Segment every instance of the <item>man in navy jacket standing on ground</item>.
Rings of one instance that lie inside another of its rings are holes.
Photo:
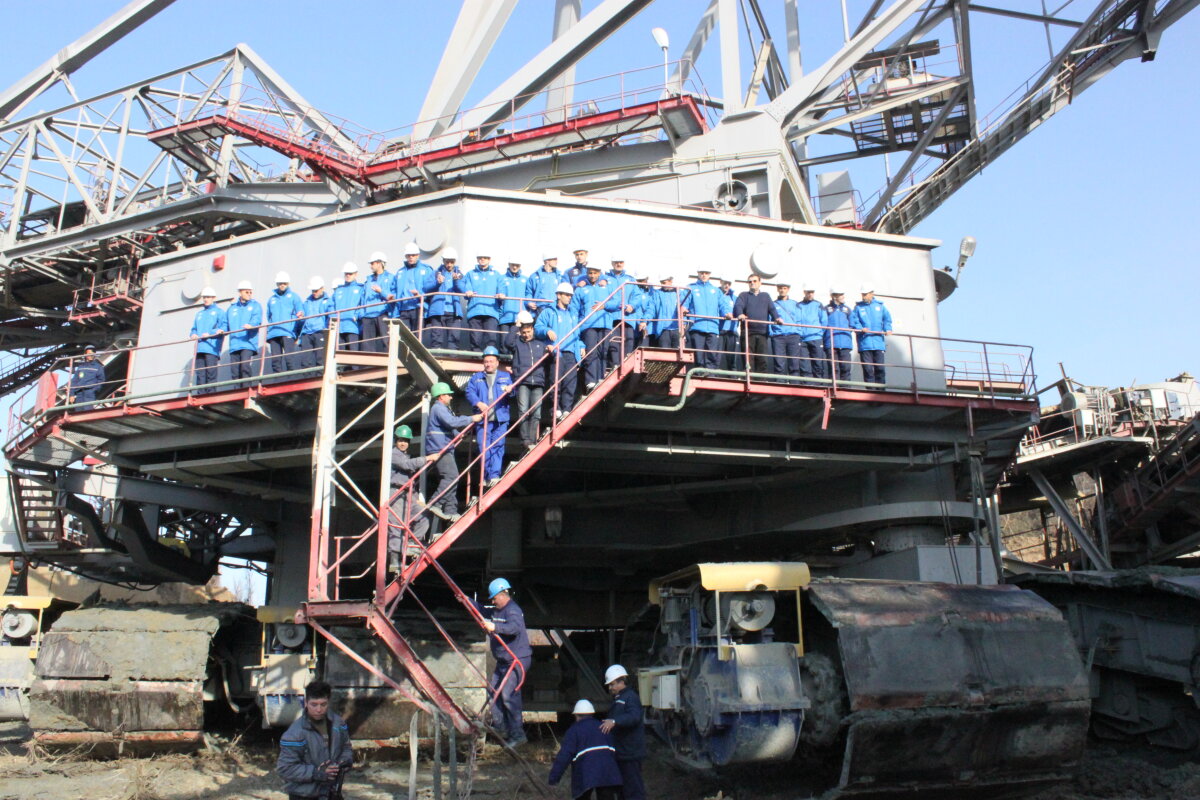
[[[637,693],[629,684],[629,675],[622,665],[613,664],[605,672],[605,683],[614,700],[607,719],[601,725],[601,732],[613,734],[617,762],[623,781],[624,800],[646,800],[646,794],[641,772],[646,749],[643,721],[643,706]]]

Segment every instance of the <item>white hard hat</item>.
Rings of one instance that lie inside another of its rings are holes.
[[[325,285],[324,280],[319,276],[315,276],[311,278],[308,287],[310,291],[314,291],[318,289],[323,289]]]
[[[567,282],[563,282],[557,285],[555,292],[557,294],[564,293],[569,295],[573,295],[574,291],[571,285]]]
[[[215,297],[217,296],[216,292],[214,288],[210,286],[205,286],[202,290],[200,294],[201,297]]]
[[[610,257],[610,263],[624,262],[625,260],[623,256],[614,255]]]
[[[801,287],[802,291],[807,292],[815,292],[814,283],[813,281],[801,281]]]
[[[418,245],[414,242],[410,242],[405,245],[404,250],[404,256],[413,255],[420,255],[420,249]]]
[[[237,288],[238,291],[245,290],[252,290],[253,288],[251,283],[247,280],[243,280],[238,283]]]
[[[458,256],[457,251],[451,247],[446,247],[442,252],[441,256],[443,260],[451,260],[458,261]]]
[[[289,285],[291,281],[288,272],[281,271],[276,274],[275,279],[275,283],[289,283]]]
[[[345,274],[356,273],[358,269],[357,265],[353,262],[345,262],[343,266],[342,273]]]
[[[576,702],[572,713],[576,715],[590,715],[595,713],[595,709],[592,703],[586,699],[581,699]]]
[[[558,256],[552,253],[547,251],[543,251],[542,256],[542,261],[552,260],[558,258]]]
[[[831,287],[829,291],[831,295],[835,295],[844,294],[844,290],[843,292],[840,288]]]
[[[534,317],[528,310],[521,310],[516,317],[516,323],[519,325],[534,324]]]
[[[875,289],[871,288],[872,284],[865,283],[860,286],[860,294],[872,293]]]
[[[512,265],[514,264],[519,266],[523,263],[519,258],[511,257],[507,260],[507,264]]]
[[[579,247],[574,249],[573,249],[572,253],[585,252],[589,252],[588,248],[583,247]]]
[[[606,686],[614,682],[615,680],[628,677],[628,673],[622,665],[618,664],[613,664],[606,669],[604,677],[604,682]]]
[[[381,251],[374,251],[369,257],[368,263],[378,261],[385,263],[387,263],[388,259],[386,254]]]

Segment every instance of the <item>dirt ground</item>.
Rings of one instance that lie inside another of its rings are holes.
[[[275,751],[268,741],[249,744],[217,740],[212,749],[196,754],[98,761],[79,754],[50,755],[31,750],[21,732],[11,729],[0,731],[0,800],[189,800],[193,798],[287,800],[273,771]],[[1200,761],[1098,747],[1089,751],[1083,771],[1073,783],[1038,794],[1033,800],[1195,800],[1200,798]],[[793,775],[785,769],[755,769],[752,775],[708,777],[685,772],[653,758],[645,767],[650,797],[664,800],[796,800],[809,795],[796,792]],[[570,797],[565,787],[534,789],[521,766],[499,748],[487,745],[480,754],[469,797],[491,800]],[[362,753],[345,786],[347,800],[391,800],[408,797],[408,761],[393,753]],[[557,748],[549,727],[522,751],[528,770],[543,780]],[[433,797],[428,753],[423,753],[417,774],[418,798],[429,800]],[[460,796],[465,788],[465,771],[460,771]]]

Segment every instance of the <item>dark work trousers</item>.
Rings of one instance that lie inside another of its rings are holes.
[[[296,352],[295,340],[287,336],[277,336],[267,340],[270,356],[270,366],[272,374],[283,372],[296,368],[294,353]]]
[[[774,372],[779,375],[801,375],[799,358],[801,354],[799,334],[786,334],[771,337],[771,343],[773,356]]]
[[[527,657],[519,659],[520,666],[514,666],[513,662],[497,661],[489,682],[489,688],[493,701],[492,712],[493,724],[499,730],[504,732],[509,740],[520,738],[524,736],[522,721],[523,704],[519,687],[524,683],[532,659]]]
[[[646,800],[645,786],[642,777],[642,760],[618,760],[617,764],[623,780],[623,800]]]
[[[695,351],[696,366],[708,369],[715,369],[718,365],[718,355],[717,351],[719,340],[719,335],[715,333],[705,333],[694,331],[688,331],[688,346]]]
[[[456,481],[458,481],[459,475],[454,449],[452,448],[441,455],[433,465],[438,478],[438,485],[431,495],[432,499],[430,505],[441,508],[446,514],[452,515],[457,513],[458,506]]]
[[[389,553],[399,553],[404,545],[404,525],[406,518],[408,501],[410,493],[406,490],[392,501],[390,508],[387,549]],[[420,493],[414,490],[411,494],[412,502],[411,517],[406,520],[413,535],[419,542],[425,542],[430,528],[430,523],[425,505],[421,502]]]
[[[764,333],[751,333],[749,335],[749,350],[751,357],[751,371],[757,373],[770,373],[770,346],[769,337]]]
[[[741,370],[744,360],[739,343],[739,337],[737,331],[725,331],[720,334],[722,354],[720,368],[726,370]]]
[[[616,367],[634,348],[634,331],[631,325],[619,322],[614,328],[609,345],[607,361],[610,367]]]
[[[230,353],[231,378],[235,380],[247,380],[251,378],[252,374],[253,362],[256,355],[253,351],[247,350],[239,350]]]
[[[679,333],[678,329],[670,329],[658,333],[655,339],[655,346],[659,348],[672,349],[678,349],[679,345]]]
[[[853,352],[852,348],[833,348],[830,355],[836,363],[837,373],[838,380],[847,381],[851,379],[851,367],[853,360],[852,356]]]
[[[301,368],[314,368],[322,366],[323,362],[327,332],[323,330],[315,332],[302,334],[298,356]]]
[[[362,349],[361,344],[361,335],[358,333],[338,333],[338,350],[358,351]]]
[[[864,382],[869,383],[882,384],[886,383],[885,366],[885,350],[860,350],[860,357],[862,364]]]
[[[539,428],[544,387],[540,386],[529,386],[522,383],[517,386],[517,415],[520,420],[519,431],[523,444],[530,445],[537,441]]]
[[[459,348],[460,330],[461,323],[459,317],[447,314],[430,317],[426,319],[426,343],[428,347],[433,348],[457,350]]]
[[[97,398],[97,388],[84,388],[73,393],[73,403],[77,405],[76,411],[85,411],[92,408]]]
[[[513,330],[516,326],[515,323],[501,323],[498,325],[499,337],[499,341],[505,341],[509,332]]]
[[[582,337],[585,350],[583,361],[584,380],[588,387],[598,384],[603,377],[606,363],[605,354],[607,343],[603,340],[608,330],[601,328],[589,328],[582,331]]]
[[[220,357],[216,354],[202,353],[196,353],[193,371],[193,385],[202,386],[217,382]]]
[[[470,330],[470,346],[472,350],[480,351],[488,346],[497,346],[497,332],[499,327],[497,318],[484,315],[470,317],[468,323]]]
[[[367,352],[387,352],[387,326],[388,318],[383,315],[375,317],[364,317],[360,320],[361,334],[360,349]]]
[[[799,374],[803,377],[820,378],[825,378],[825,353],[822,341],[818,338],[800,342],[799,348],[801,357]]]
[[[557,358],[550,359],[547,363],[547,383],[545,400],[549,406],[555,402],[552,396],[553,386],[558,383],[557,410],[559,414],[573,410],[575,400],[578,368],[575,352],[560,352]]]
[[[414,308],[405,310],[400,310],[397,315],[403,325],[415,334],[419,330],[422,310],[419,306]]]

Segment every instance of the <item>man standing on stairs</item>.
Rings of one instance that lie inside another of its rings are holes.
[[[512,597],[512,586],[506,578],[495,578],[488,586],[489,601],[494,605],[489,615],[486,609],[480,609],[484,619],[484,626],[491,635],[488,642],[496,664],[488,685],[493,703],[492,709],[493,725],[504,735],[509,746],[513,747],[527,742],[522,723],[523,706],[520,690],[531,664],[532,652],[522,610]]]
[[[479,449],[483,456],[485,487],[491,487],[498,482],[502,473],[505,447],[505,439],[510,418],[510,394],[513,387],[512,375],[507,371],[499,370],[499,353],[496,347],[489,345],[482,353],[483,371],[474,373],[465,386],[466,400],[485,417],[476,427],[476,436]]]
[[[388,569],[392,572],[398,572],[405,538],[403,526],[406,520],[414,538],[423,543],[427,542],[430,525],[424,501],[416,485],[402,493],[391,500],[388,530]],[[395,430],[395,448],[391,455],[390,487],[393,494],[407,484],[415,473],[427,463],[436,462],[439,457],[437,453],[421,456],[413,456],[408,453],[412,437],[411,428],[407,425],[399,425]]]
[[[461,429],[483,420],[482,414],[467,416],[456,415],[449,409],[453,390],[446,382],[438,382],[431,387],[431,397],[433,401],[428,420],[425,448],[426,454],[437,454],[447,447]],[[444,520],[453,522],[459,518],[456,492],[459,473],[452,448],[437,459],[436,469],[439,480],[430,505],[430,511]]]

